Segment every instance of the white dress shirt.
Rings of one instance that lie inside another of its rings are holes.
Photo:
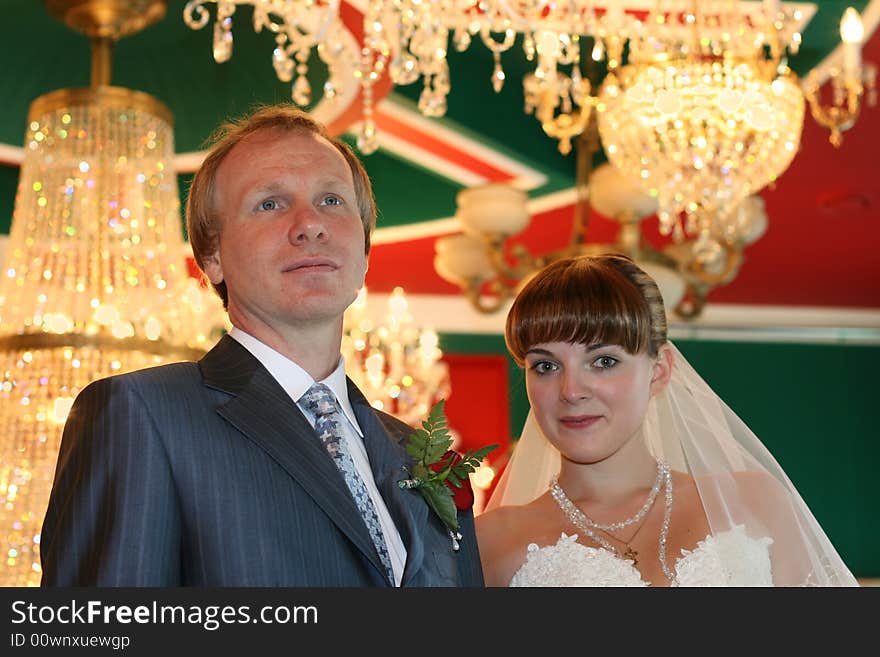
[[[375,506],[383,532],[391,561],[396,586],[400,585],[406,558],[406,548],[375,483],[363,440],[363,433],[358,424],[348,396],[344,359],[341,355],[337,367],[328,377],[319,382],[330,388],[339,403],[347,422],[343,423],[343,436],[353,461]],[[317,418],[298,401],[316,381],[307,372],[294,362],[239,328],[233,327],[228,334],[257,358],[293,400],[314,427]]]

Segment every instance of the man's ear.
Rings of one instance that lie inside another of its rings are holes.
[[[203,269],[205,274],[213,285],[217,285],[223,282],[224,278],[220,258],[219,245],[212,254],[204,258],[203,263]]]
[[[366,253],[364,259],[364,274],[362,283],[362,287],[365,284],[366,280],[366,275],[369,269],[369,265],[370,261],[369,257],[369,253]]]
[[[650,388],[650,393],[652,397],[662,392],[670,381],[675,358],[672,349],[668,343],[664,343],[659,349],[652,368],[652,376]]]

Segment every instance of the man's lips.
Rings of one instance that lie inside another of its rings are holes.
[[[299,260],[285,267],[282,271],[285,273],[297,271],[332,271],[339,268],[335,261],[328,258],[318,257],[313,258],[307,258]]]
[[[599,415],[579,415],[577,416],[568,416],[560,417],[559,421],[564,427],[572,429],[581,429],[590,427],[603,417]]]

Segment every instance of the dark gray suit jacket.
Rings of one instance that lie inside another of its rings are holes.
[[[199,363],[177,363],[95,381],[78,395],[65,427],[53,487],[40,539],[44,586],[235,586],[274,587],[387,586],[379,558],[343,478],[298,407],[262,365],[236,341],[226,335]],[[400,443],[412,428],[372,408],[350,380],[349,397],[362,430],[374,478],[407,548],[403,586],[484,586],[471,512],[459,513],[463,541],[455,553],[446,529],[416,490],[401,490],[397,484],[411,461]]]

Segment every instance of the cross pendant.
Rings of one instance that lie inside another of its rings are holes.
[[[628,545],[625,551],[624,550],[623,556],[625,559],[632,560],[634,566],[638,564],[638,559],[637,561],[638,554],[636,550],[629,546]]]

